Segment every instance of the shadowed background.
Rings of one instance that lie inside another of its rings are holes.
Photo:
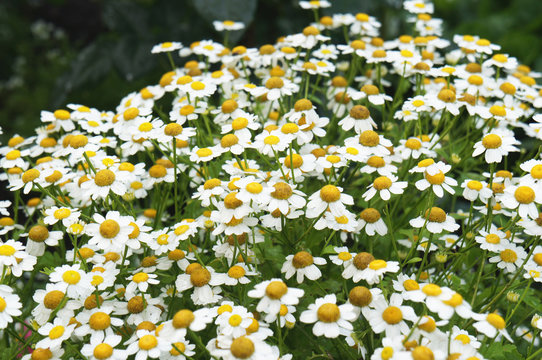
[[[4,130],[3,142],[13,134],[32,135],[35,127],[40,126],[39,115],[41,110],[52,110],[70,103],[78,103],[104,110],[113,110],[123,96],[146,85],[156,83],[169,66],[165,56],[150,55],[150,50],[154,44],[166,41],[180,41],[185,45],[201,39],[222,40],[221,34],[214,32],[212,20],[228,20],[243,21],[248,27],[229,38],[248,47],[257,47],[265,43],[272,43],[280,36],[301,31],[313,18],[312,12],[300,9],[296,1],[282,0],[56,0],[1,0],[0,5],[0,125]],[[445,37],[451,39],[455,33],[478,35],[502,46],[502,50],[538,71],[542,71],[542,0],[435,0],[435,17],[444,19]],[[331,0],[333,7],[323,10],[322,15],[344,12],[367,12],[382,21],[382,38],[389,39],[404,33],[411,33],[404,20],[401,0]],[[174,56],[179,66],[179,58]]]

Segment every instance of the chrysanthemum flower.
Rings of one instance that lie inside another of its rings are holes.
[[[474,151],[472,155],[474,158],[485,152],[485,161],[488,163],[500,163],[503,156],[507,156],[510,152],[519,151],[519,149],[513,145],[517,145],[520,143],[513,137],[513,133],[503,131],[496,129],[490,133],[486,134],[481,141],[474,144]]]
[[[280,310],[280,305],[297,305],[304,292],[302,289],[292,288],[288,287],[281,279],[270,279],[262,282],[256,285],[255,288],[248,292],[249,297],[261,299],[258,304],[256,310],[262,312],[266,313],[265,321],[269,323],[275,321]]]
[[[309,305],[307,310],[300,314],[300,321],[306,323],[316,323],[313,327],[313,332],[315,336],[321,336],[323,335],[328,338],[337,338],[339,335],[348,336],[353,329],[351,322],[357,317],[352,305],[348,304],[344,304],[339,306],[336,305],[337,300],[335,294],[327,295],[322,298],[317,298],[314,303]]]
[[[316,280],[321,277],[322,274],[316,265],[324,265],[327,263],[325,259],[320,257],[315,257],[306,251],[300,251],[293,255],[288,255],[282,266],[281,272],[285,274],[285,278],[289,279],[295,274],[298,283],[302,283],[305,276],[310,280]]]
[[[433,207],[430,209],[426,210],[424,217],[420,216],[414,219],[410,220],[410,225],[416,228],[422,228],[425,224],[428,231],[432,233],[440,233],[444,230],[451,232],[455,231],[460,227],[451,216],[447,215],[445,211],[438,207]]]

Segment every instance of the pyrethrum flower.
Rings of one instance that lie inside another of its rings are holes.
[[[307,310],[302,313],[300,317],[300,321],[306,323],[316,323],[313,327],[313,332],[315,336],[324,336],[328,338],[337,338],[339,335],[348,336],[354,328],[351,323],[357,316],[352,305],[347,303],[338,306],[335,294],[331,294],[321,298],[317,298],[314,303],[309,305]]]
[[[494,130],[494,131],[485,135],[482,140],[474,144],[474,150],[472,156],[475,157],[485,152],[485,161],[488,163],[500,163],[503,156],[507,156],[509,152],[520,151],[515,145],[518,145],[519,143],[510,132],[506,131]]]
[[[310,280],[316,280],[321,277],[322,274],[316,265],[326,265],[326,259],[319,257],[315,257],[306,251],[301,251],[293,255],[288,255],[282,267],[281,272],[285,273],[285,278],[289,280],[295,273],[298,284],[302,282],[305,276]]]
[[[424,217],[420,216],[414,219],[410,220],[410,225],[416,228],[422,228],[425,224],[428,231],[432,233],[440,233],[445,230],[451,232],[455,231],[460,227],[451,216],[447,215],[445,211],[438,207],[433,207],[430,209],[426,210]]]

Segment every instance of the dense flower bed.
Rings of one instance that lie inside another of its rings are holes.
[[[432,17],[433,4],[419,0],[404,1],[413,33],[389,40],[379,38],[380,21],[364,13],[318,17],[320,8],[330,5],[325,1],[300,1],[301,7],[314,11],[316,22],[301,31],[257,48],[229,47],[208,39],[186,46],[172,41],[156,45],[151,52],[169,58],[172,68],[157,83],[125,96],[113,112],[76,104],[40,114],[43,125],[29,139],[15,135],[0,149],[3,178],[15,200],[1,202],[0,235],[0,325],[2,348],[9,359],[198,359],[412,359],[416,360],[539,359],[542,265],[542,216],[542,162],[540,152],[542,92],[534,79],[540,76],[487,40],[473,35],[455,35],[452,42],[441,37],[442,21]],[[243,29],[242,22],[215,22],[217,32]],[[184,62],[177,68],[177,53]]]

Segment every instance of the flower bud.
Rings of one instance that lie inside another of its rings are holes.
[[[519,299],[520,295],[517,293],[513,291],[508,291],[506,295],[507,300],[512,303],[517,303]]]
[[[436,262],[437,261],[439,263],[445,263],[447,260],[447,254],[442,252],[440,252],[435,255]]]

